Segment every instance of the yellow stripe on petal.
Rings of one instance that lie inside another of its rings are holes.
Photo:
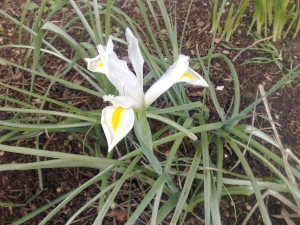
[[[100,68],[104,67],[104,62],[103,64],[102,62],[98,64],[98,67],[102,67]]]
[[[192,79],[193,78],[191,74],[186,72],[181,76],[181,78],[185,78]]]
[[[112,126],[114,131],[116,131],[117,128],[120,122],[120,120],[123,109],[122,107],[117,107],[113,113],[112,118]]]

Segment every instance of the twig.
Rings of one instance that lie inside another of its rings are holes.
[[[120,7],[123,8],[126,6],[126,5],[128,1],[129,0],[126,0],[122,6]]]
[[[242,53],[252,47],[261,42],[268,40],[269,40],[274,36],[270,36],[270,37],[265,38],[255,41],[254,43],[247,47],[243,49],[234,57],[232,61],[234,62],[241,54]]]
[[[298,207],[294,204],[291,201],[281,194],[273,190],[269,189],[267,189],[263,195],[262,193],[262,199],[264,199],[269,195],[274,197],[281,201],[283,203],[298,214],[297,215],[300,213]],[[254,212],[258,206],[258,203],[256,203],[252,208],[250,212],[248,214],[243,221],[241,225],[246,225],[251,216]],[[272,215],[274,217],[279,218],[283,218],[281,217],[280,217]]]
[[[290,181],[295,187],[295,188],[299,189],[294,176],[293,175],[291,171],[290,166],[287,160],[288,154],[288,152],[284,149],[278,133],[274,123],[271,121],[273,121],[268,104],[267,99],[264,97],[263,97],[263,101],[267,114],[267,115],[270,120],[271,126],[272,128],[276,139],[279,147],[282,154],[282,158],[284,163],[285,170]],[[259,88],[261,95],[262,96],[265,96],[265,93],[263,85],[262,86],[260,83]]]

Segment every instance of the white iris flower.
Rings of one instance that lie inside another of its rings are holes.
[[[109,39],[107,47],[99,45],[97,48],[100,56],[90,59],[85,59],[88,63],[88,68],[90,71],[104,73],[119,92],[119,96],[107,95],[103,96],[104,101],[108,101],[112,103],[112,106],[105,107],[102,112],[101,121],[108,143],[108,151],[111,151],[117,143],[125,137],[133,127],[135,118],[134,111],[139,111],[144,104],[147,107],[153,103],[156,99],[166,91],[174,84],[180,82],[187,82],[194,85],[209,86],[206,82],[199,74],[189,67],[189,56],[179,55],[178,59],[166,72],[162,77],[154,83],[144,95],[143,90],[143,68],[144,60],[139,47],[138,41],[128,27],[126,30],[126,37],[128,44],[128,54],[136,75],[133,74],[129,69],[126,62],[118,59],[116,55],[113,51],[113,44],[111,38]]]

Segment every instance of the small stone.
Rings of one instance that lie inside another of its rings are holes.
[[[249,211],[253,208],[249,205],[246,205],[246,209]]]
[[[230,54],[230,51],[226,50],[223,50],[223,54],[228,54],[226,55]]]
[[[74,84],[81,85],[82,84],[84,80],[80,80],[75,78],[73,81]]]
[[[113,211],[117,206],[118,205],[114,202],[113,202],[110,207]]]
[[[266,84],[266,82],[264,81],[262,81],[262,85],[265,86]]]
[[[36,99],[32,99],[32,104],[41,104],[42,102],[42,100],[38,98],[34,98]]]
[[[221,40],[220,38],[219,38],[215,38],[215,40],[214,40],[217,45]]]
[[[217,86],[216,89],[218,91],[222,91],[224,88],[224,86]]]
[[[242,33],[240,29],[236,32],[239,34],[241,34]]]
[[[163,29],[161,30],[162,34],[167,34],[167,33],[166,29]]]
[[[140,14],[140,9],[138,7],[134,7],[133,11],[138,14]]]
[[[55,190],[59,193],[62,191],[62,188],[60,187]]]
[[[203,27],[205,23],[203,21],[199,21],[198,23],[197,21],[197,26],[202,28]]]
[[[205,6],[206,8],[207,4],[208,3],[203,2],[203,4],[202,2],[203,6]]]

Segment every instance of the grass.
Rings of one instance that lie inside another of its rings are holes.
[[[147,224],[159,224],[166,220],[171,224],[183,224],[188,218],[188,213],[192,214],[198,221],[205,220],[205,224],[221,224],[222,213],[221,202],[224,197],[254,195],[264,224],[272,224],[262,192],[271,193],[278,193],[278,200],[283,193],[291,196],[291,203],[287,205],[293,209],[299,208],[300,192],[292,179],[300,179],[300,173],[291,165],[286,165],[286,160],[258,142],[257,138],[263,140],[275,148],[280,149],[277,141],[253,125],[243,123],[244,119],[254,117],[251,111],[267,97],[299,75],[299,65],[282,74],[282,78],[263,96],[241,111],[240,106],[241,91],[238,76],[232,63],[225,55],[213,53],[214,43],[217,28],[212,29],[213,33],[211,48],[206,56],[201,56],[196,45],[195,69],[202,71],[209,86],[205,91],[202,101],[192,103],[188,101],[182,84],[175,84],[163,97],[166,103],[170,102],[170,106],[163,109],[150,106],[144,114],[152,124],[153,120],[164,121],[165,125],[162,131],[151,133],[151,143],[143,143],[142,122],[135,124],[135,132],[125,137],[124,154],[118,159],[113,158],[112,154],[106,154],[106,141],[99,126],[101,110],[84,110],[50,97],[49,93],[55,84],[63,85],[73,90],[88,94],[100,99],[105,94],[117,92],[105,76],[90,72],[84,67],[82,59],[90,55],[95,56],[96,52],[94,46],[98,44],[105,45],[111,32],[112,24],[120,29],[131,28],[138,40],[149,72],[145,77],[146,82],[159,78],[182,51],[183,35],[177,40],[180,32],[177,27],[177,22],[162,0],[157,3],[164,28],[157,19],[152,1],[148,0],[144,4],[136,1],[147,29],[142,29],[130,16],[114,5],[115,1],[109,1],[105,4],[99,4],[97,0],[92,1],[78,0],[62,1],[48,11],[45,19],[40,12],[32,26],[26,26],[25,20],[28,6],[31,1],[27,0],[20,22],[0,9],[0,13],[19,26],[19,44],[2,46],[0,48],[25,49],[24,56],[31,57],[32,61],[18,64],[2,57],[0,60],[30,76],[30,87],[25,89],[6,83],[0,83],[6,90],[24,95],[26,100],[22,101],[4,95],[0,96],[2,100],[10,103],[15,107],[1,107],[0,112],[12,113],[10,119],[0,121],[0,131],[4,134],[0,139],[0,151],[36,156],[36,162],[17,164],[0,164],[0,171],[29,170],[37,170],[40,186],[36,194],[25,203],[28,204],[43,191],[43,176],[41,171],[47,168],[67,168],[80,167],[93,168],[99,171],[94,177],[60,197],[29,213],[11,224],[21,224],[44,211],[49,212],[39,224],[46,224],[73,199],[89,187],[97,183],[101,184],[97,194],[81,206],[65,223],[70,224],[80,217],[83,211],[96,204],[99,212],[92,224],[101,224],[106,217],[107,213],[114,204],[125,183],[133,191],[133,181],[143,193],[143,197],[136,207],[127,207],[128,218],[126,224],[132,224],[142,215],[146,208],[153,209]],[[211,62],[217,59],[226,63],[232,77],[234,88],[231,107],[223,111],[210,78]],[[40,135],[58,134],[66,132],[76,138],[84,147],[85,155],[56,151],[40,148]],[[243,172],[238,173],[227,170],[223,161],[225,142],[240,161]],[[255,177],[243,151],[245,150],[252,155],[269,171],[273,173],[273,177]],[[40,61],[43,56],[47,56],[64,61],[66,66],[57,71],[55,77],[44,70]],[[195,152],[193,157],[178,157],[177,153],[183,145],[183,139],[189,134],[195,134],[200,141],[189,143],[189,148]],[[60,8],[72,6],[72,19],[61,27],[52,22],[52,17],[60,12]],[[170,151],[164,160],[158,160],[154,154],[148,157],[150,164],[141,164],[141,157],[155,149],[162,149],[167,143],[170,147]],[[68,58],[53,44],[61,37],[74,52],[74,57]],[[220,122],[208,123],[207,96],[210,97]],[[70,71],[75,71],[86,80],[88,87],[65,80]],[[40,76],[49,81],[49,85],[43,95],[35,90],[35,83]],[[34,139],[36,144],[35,148],[20,145],[18,141]],[[82,28],[80,37],[72,37],[72,30],[76,29],[78,22]],[[41,99],[41,103],[38,107],[31,104],[31,98]],[[22,37],[25,34],[30,36],[28,45],[22,43]],[[45,105],[49,103],[56,105],[56,110],[47,110]],[[3,201],[0,206],[20,206],[24,204],[13,204]],[[203,216],[195,209],[201,205],[205,208]],[[215,18],[215,25],[219,22],[221,15],[220,9]],[[47,5],[45,0],[40,4],[41,13]],[[115,37],[115,41],[122,45],[126,44],[122,39]],[[175,133],[164,136],[164,132],[173,129]],[[287,167],[291,168],[289,174],[282,173]],[[265,46],[273,55],[274,49]],[[297,157],[288,158],[297,163]],[[211,150],[215,151],[216,157],[212,157]],[[163,34],[162,29],[166,29],[167,35]],[[154,31],[158,32],[158,37],[154,36]]]
[[[295,26],[295,32],[293,38],[297,36],[299,29],[298,20],[299,22],[299,12],[300,8],[299,7],[300,1],[298,0],[291,3],[289,0],[254,0],[254,13],[251,25],[249,31],[250,32],[253,25],[256,24],[256,33],[260,36],[262,36],[262,32],[266,38],[268,34],[273,36],[273,41],[279,40],[286,37],[287,33],[291,30],[292,26]],[[285,25],[288,27],[284,30]],[[272,30],[269,32],[267,31]]]

